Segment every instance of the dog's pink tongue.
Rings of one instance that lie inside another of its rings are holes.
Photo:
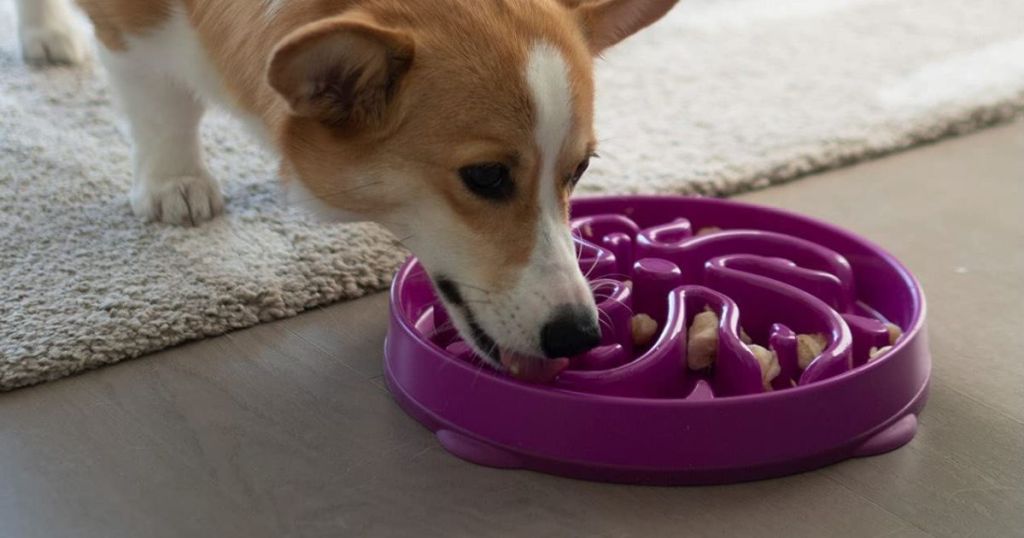
[[[506,352],[501,353],[501,362],[512,376],[520,380],[537,383],[548,383],[552,381],[569,366],[569,360],[565,358],[548,359],[525,356]]]

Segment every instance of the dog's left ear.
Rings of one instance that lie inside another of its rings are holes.
[[[679,0],[563,0],[561,1],[575,13],[582,27],[592,53],[596,55],[655,22],[666,14],[677,4]]]
[[[275,48],[267,72],[269,84],[287,101],[296,115],[316,119],[327,125],[358,131],[377,128],[387,119],[400,84],[412,65],[414,53],[414,40],[404,33],[379,26],[368,16],[358,12],[320,20],[301,27],[283,39]]]

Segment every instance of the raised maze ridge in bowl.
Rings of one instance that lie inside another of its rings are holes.
[[[858,300],[851,264],[836,251],[792,235],[752,229],[721,229],[709,224],[698,230],[687,217],[643,227],[622,214],[597,214],[573,219],[572,226],[577,239],[580,267],[592,284],[599,308],[603,334],[601,346],[570,361],[570,367],[553,382],[553,387],[583,393],[633,397],[701,400],[785,390],[822,381],[868,363],[871,351],[891,344],[887,318]],[[686,366],[687,331],[696,315],[708,308],[719,318],[717,360],[711,368],[695,372]],[[436,303],[421,314],[415,326],[435,344],[463,360],[477,361],[469,347],[451,330],[444,310]],[[776,352],[781,373],[765,388],[761,368],[749,346],[741,338],[741,326],[754,342]],[[824,334],[828,345],[804,370],[798,365],[797,334]],[[643,313],[658,321],[659,333],[652,343],[635,349],[631,329],[632,316]]]

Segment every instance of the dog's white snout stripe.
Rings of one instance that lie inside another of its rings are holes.
[[[531,51],[527,72],[527,80],[531,93],[535,114],[535,138],[541,158],[541,188],[553,195],[557,194],[554,184],[558,159],[570,131],[572,119],[572,98],[567,65],[561,53],[554,47],[546,43],[538,43]],[[548,197],[542,196],[542,203]]]
[[[553,295],[549,300],[576,304],[589,300],[589,289],[579,272],[570,233],[564,219],[559,162],[573,127],[573,98],[568,65],[561,52],[549,43],[539,42],[531,50],[526,76],[534,108],[534,135],[540,162],[538,183],[540,212],[537,228],[537,236],[529,267],[525,271],[522,286],[542,286]]]

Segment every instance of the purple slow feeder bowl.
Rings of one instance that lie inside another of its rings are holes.
[[[420,265],[412,259],[399,270],[391,292],[391,323],[386,343],[385,376],[391,391],[401,407],[431,430],[448,451],[468,461],[494,467],[524,469],[591,480],[670,485],[725,483],[778,476],[812,469],[849,458],[875,455],[901,447],[913,438],[927,394],[931,365],[925,330],[925,300],[918,282],[901,263],[872,243],[823,222],[782,211],[731,201],[698,198],[626,196],[578,199],[573,205],[573,225],[580,235],[581,267],[590,274],[606,324],[602,346],[581,357],[548,386],[523,383],[481,365],[451,329],[442,330],[448,319]],[[720,314],[718,361],[710,371],[692,372],[685,367],[686,330],[694,316],[708,306]],[[763,388],[758,364],[737,337],[740,325],[758,343],[777,351],[782,371],[769,392]],[[660,335],[651,346],[633,350],[629,321],[632,312],[649,314],[659,322]],[[795,333],[825,333],[830,345],[803,371],[797,366]],[[891,350],[869,363],[869,349],[890,344],[884,321],[898,325],[905,333]],[[722,231],[696,236],[697,231],[711,226]]]

